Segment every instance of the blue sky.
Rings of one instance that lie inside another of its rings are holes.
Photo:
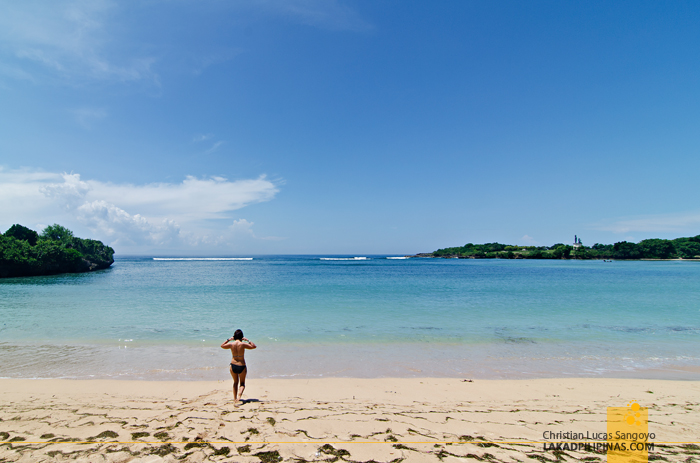
[[[55,2],[0,0],[0,231],[17,222],[36,229],[55,222],[112,245],[119,254],[237,255],[242,254],[400,254],[431,251],[441,247],[493,241],[525,245],[571,242],[575,233],[588,243],[700,235],[700,207],[697,202],[700,135],[700,5],[696,2],[429,2],[278,0],[154,0],[124,3],[101,0]]]

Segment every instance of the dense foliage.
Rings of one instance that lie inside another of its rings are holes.
[[[46,227],[41,234],[19,224],[15,224],[3,234],[0,234],[0,277],[7,277],[41,275],[64,273],[76,273],[107,268],[114,262],[113,258],[114,250],[99,241],[75,237],[71,231],[57,224]]]
[[[655,239],[649,239],[634,243],[624,241],[609,245],[601,244],[595,244],[590,247],[582,245],[578,247],[559,243],[552,246],[516,246],[497,243],[489,243],[477,245],[469,243],[461,247],[455,247],[440,249],[431,254],[435,257],[484,258],[519,258],[542,259],[668,259],[679,258],[683,259],[700,258],[700,235],[694,237],[678,238],[673,240]]]

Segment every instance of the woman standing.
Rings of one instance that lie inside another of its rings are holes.
[[[245,380],[247,373],[247,369],[244,356],[245,349],[256,349],[256,345],[243,336],[242,330],[237,329],[232,337],[226,340],[221,346],[222,349],[230,349],[232,354],[232,359],[230,363],[230,372],[234,382],[233,387],[234,403],[237,407],[245,388]],[[239,388],[239,378],[240,380],[240,391]]]

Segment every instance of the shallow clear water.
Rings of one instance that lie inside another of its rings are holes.
[[[118,258],[111,269],[94,273],[0,280],[0,377],[103,377],[173,379],[225,379],[228,354],[217,346],[239,327],[260,346],[247,357],[252,376],[464,376],[504,378],[563,376],[649,376],[700,379],[700,264],[693,262],[634,262],[417,259],[397,260],[370,256],[365,260],[322,260],[320,256],[261,256],[249,261],[155,261],[150,258]]]

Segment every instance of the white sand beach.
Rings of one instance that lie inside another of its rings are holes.
[[[626,379],[547,379],[531,380],[397,379],[259,379],[249,379],[242,406],[233,407],[230,382],[159,382],[155,381],[3,379],[0,387],[0,461],[17,462],[63,461],[110,462],[213,461],[268,462],[287,461],[351,461],[355,462],[444,461],[480,460],[485,461],[606,461],[606,454],[576,451],[551,452],[543,450],[544,432],[600,433],[606,431],[606,407],[625,407],[632,399],[649,408],[649,431],[655,433],[653,458],[669,461],[700,462],[700,382]]]

